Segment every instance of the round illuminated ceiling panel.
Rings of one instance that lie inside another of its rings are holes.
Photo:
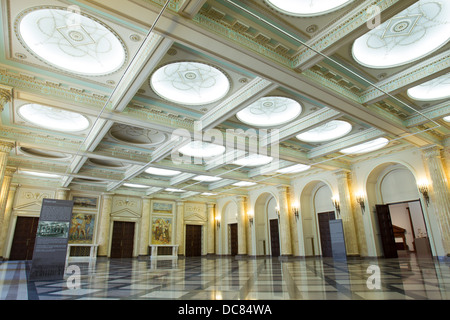
[[[218,181],[223,179],[221,177],[213,176],[202,175],[198,175],[193,178],[192,179],[196,181],[205,182],[213,182]]]
[[[180,148],[178,151],[184,155],[192,157],[204,158],[208,158],[217,156],[222,155],[225,151],[225,147],[220,145],[199,141],[193,141],[188,144]]]
[[[236,114],[237,118],[244,123],[254,126],[261,127],[275,126],[290,122],[300,115],[302,107],[297,101],[284,97],[265,97],[258,100]]]
[[[181,173],[181,171],[167,169],[163,169],[154,167],[150,167],[146,169],[145,172],[149,174],[161,176],[175,176]]]
[[[369,152],[377,150],[382,148],[386,146],[389,142],[389,140],[385,138],[379,138],[374,140],[364,143],[351,147],[344,149],[340,150],[341,153],[348,154],[360,154]]]
[[[446,99],[450,97],[450,73],[449,73],[432,80],[431,80],[419,85],[409,89],[407,91],[408,96],[415,100],[426,101],[432,101],[437,100]]]
[[[314,143],[322,142],[336,139],[344,136],[349,133],[352,129],[352,125],[345,121],[338,120],[334,120],[308,131],[300,134],[296,136],[299,140],[307,142]]]
[[[447,116],[443,118],[444,121],[449,122],[450,122],[450,116]]]
[[[30,156],[44,158],[54,160],[63,160],[67,159],[71,157],[71,155],[59,152],[46,150],[32,148],[24,147],[20,147],[21,152],[25,154]]]
[[[286,174],[290,174],[302,172],[310,169],[311,167],[308,165],[301,164],[297,164],[295,165],[294,165],[277,170],[277,173]]]
[[[156,130],[152,129],[141,128],[127,125],[118,124],[114,124],[109,132],[112,137],[117,140],[123,142],[140,145],[157,145],[162,143],[168,139],[166,134]]]
[[[364,66],[372,68],[387,68],[399,66],[416,61],[437,50],[447,43],[450,38],[450,1],[421,0],[411,6],[356,40],[353,45],[352,52],[354,59],[359,63]]]
[[[187,105],[203,105],[215,102],[223,98],[230,91],[230,83],[226,75],[218,69],[203,63],[191,62],[176,62],[164,66],[155,71],[150,79],[150,84],[155,93],[167,100],[175,103]]]
[[[77,132],[82,131],[88,128],[90,124],[88,119],[84,116],[80,114],[47,106],[36,104],[25,104],[19,108],[18,112],[21,117],[27,121],[41,127],[54,130],[68,132]]]
[[[268,156],[256,154],[252,154],[250,155],[245,157],[237,160],[232,163],[235,165],[248,167],[252,167],[264,165],[269,163],[272,162],[273,158]]]
[[[122,67],[126,59],[126,54],[124,46],[118,36],[101,23],[93,19],[66,9],[51,9],[47,8],[24,12],[16,22],[16,30],[18,30],[18,36],[29,51],[45,62],[62,70],[73,73],[91,76],[105,75],[116,71]]]
[[[352,0],[336,0],[332,1],[316,0],[266,0],[269,4],[277,10],[286,14],[296,16],[315,16],[325,14],[339,9],[354,1]]]

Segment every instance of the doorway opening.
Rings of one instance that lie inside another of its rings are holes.
[[[192,257],[201,256],[202,252],[202,226],[200,225],[186,225],[185,248],[185,253],[186,257]]]
[[[111,244],[111,249],[110,258],[132,258],[133,254],[134,241],[135,223],[133,222],[118,221],[114,221],[113,226],[113,230]]]
[[[37,230],[38,225],[39,221],[39,217],[26,217],[18,216],[16,223],[9,260],[32,260]]]
[[[424,219],[423,212],[420,200],[391,203],[383,205],[376,205],[376,209],[382,245],[385,258],[392,258],[408,256],[412,254],[422,258],[432,258],[431,248],[427,230]]]

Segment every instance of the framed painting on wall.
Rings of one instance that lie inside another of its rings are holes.
[[[69,244],[92,244],[93,242],[94,231],[95,223],[95,215],[91,214],[81,213],[73,213],[71,222],[71,226],[69,232]]]
[[[166,245],[172,243],[172,218],[162,217],[152,217],[152,231],[151,244],[158,245]]]
[[[153,200],[152,207],[152,213],[155,214],[171,214],[173,213],[173,209],[174,207],[172,202],[154,201]]]
[[[74,208],[87,209],[97,209],[98,202],[98,198],[97,197],[79,196],[73,196],[74,206]]]

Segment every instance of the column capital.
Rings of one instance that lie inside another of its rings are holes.
[[[216,204],[217,203],[208,202],[206,203],[208,208],[213,208]]]
[[[12,97],[12,91],[11,89],[7,89],[3,87],[0,87],[0,112],[3,111],[3,108],[5,104],[11,101]]]
[[[441,153],[442,147],[441,147],[437,145],[431,145],[421,148],[423,155],[427,158],[441,157]]]
[[[246,201],[247,197],[247,196],[242,195],[238,195],[237,197],[236,195],[236,201],[238,202],[242,202]]]
[[[349,175],[350,171],[345,169],[341,169],[337,170],[333,172],[336,177],[339,178],[348,178],[348,173]]]
[[[5,176],[13,176],[13,174],[17,171],[17,167],[6,167],[5,174]]]
[[[116,193],[112,193],[107,192],[103,193],[102,192],[102,197],[104,198],[108,198],[108,199],[113,197],[115,194]]]
[[[5,141],[0,140],[0,152],[8,153],[15,147],[15,143],[11,142]]]

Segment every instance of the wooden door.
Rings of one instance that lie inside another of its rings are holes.
[[[39,217],[17,217],[16,225],[9,260],[31,260],[33,256],[35,241],[39,219]]]
[[[388,205],[376,205],[376,210],[381,239],[383,249],[385,258],[396,258],[398,257],[394,234],[391,219],[390,213]]]
[[[187,257],[201,256],[202,242],[202,226],[198,225],[186,225],[185,249],[185,253]]]
[[[320,236],[322,253],[322,257],[331,257],[333,256],[331,239],[329,223],[330,220],[335,220],[335,213],[336,212],[332,211],[330,212],[318,213],[319,230]]]
[[[111,245],[111,251],[110,258],[132,258],[133,254],[134,234],[135,223],[133,222],[114,221],[113,228],[112,240]]]
[[[270,221],[270,230],[271,248],[271,252],[273,257],[277,257],[280,256],[280,247],[279,236],[278,219],[273,219],[271,220]]]
[[[233,224],[229,224],[230,232],[230,253],[232,256],[236,256],[238,253],[238,227],[237,223]]]

